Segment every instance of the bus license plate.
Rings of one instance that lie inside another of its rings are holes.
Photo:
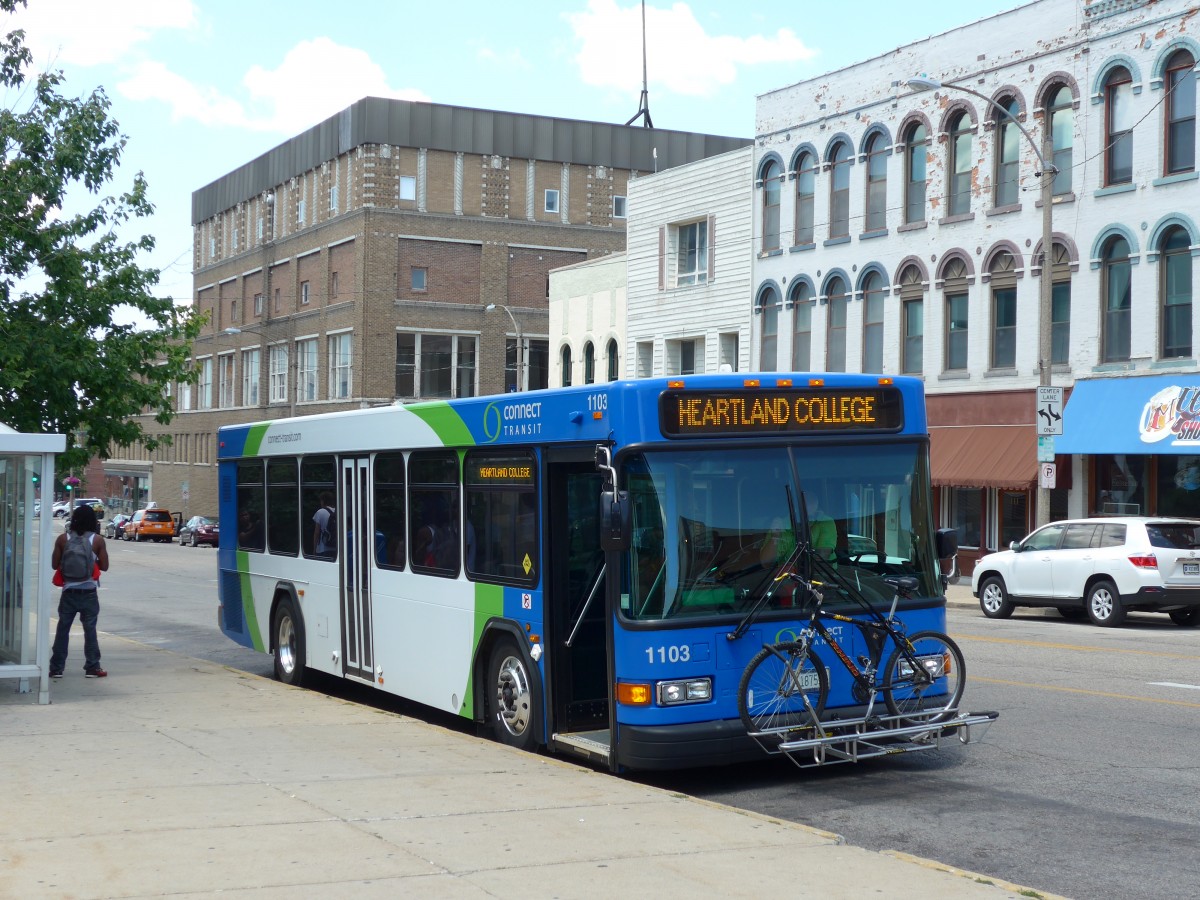
[[[1183,573],[1186,575],[1200,575],[1200,562],[1186,563],[1183,564]]]

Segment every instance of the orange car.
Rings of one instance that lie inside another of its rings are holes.
[[[138,510],[125,525],[123,535],[124,539],[139,542],[145,540],[153,540],[165,542],[170,542],[175,534],[175,527],[174,520],[170,512],[166,509],[154,508],[150,509]]]

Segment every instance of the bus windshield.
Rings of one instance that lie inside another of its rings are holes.
[[[827,606],[851,601],[855,594],[877,606],[890,604],[894,591],[882,577],[897,574],[917,576],[919,598],[940,595],[927,484],[927,453],[923,444],[910,443],[767,447],[733,450],[689,449],[642,452],[621,463],[632,509],[632,541],[623,565],[622,614],[631,620],[650,621],[744,613],[769,590],[772,595],[764,611],[792,607],[792,583],[775,581],[799,543],[812,552],[799,554],[793,570],[825,582]]]

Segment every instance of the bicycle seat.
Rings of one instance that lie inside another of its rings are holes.
[[[895,591],[903,596],[909,596],[915,592],[919,586],[919,579],[914,576],[885,576],[882,580],[893,588]]]

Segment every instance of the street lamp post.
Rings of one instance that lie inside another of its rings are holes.
[[[508,314],[516,335],[516,390],[521,392],[524,388],[524,355],[521,328],[510,308],[504,304],[490,303],[485,306],[485,312],[490,312],[498,308],[502,309]]]
[[[1052,225],[1053,181],[1059,170],[1050,162],[1053,152],[1052,138],[1048,111],[1043,114],[1043,145],[1041,149],[1028,130],[1001,105],[990,97],[971,88],[958,85],[947,85],[937,80],[924,77],[914,77],[907,80],[907,85],[917,91],[940,89],[959,91],[980,98],[1015,124],[1033,151],[1041,168],[1033,174],[1041,180],[1040,193],[1042,208],[1042,260],[1038,315],[1038,357],[1039,386],[1046,387],[1051,385],[1052,363],[1052,286],[1053,234]],[[1035,526],[1040,527],[1050,521],[1050,491],[1039,484],[1036,495]]]

